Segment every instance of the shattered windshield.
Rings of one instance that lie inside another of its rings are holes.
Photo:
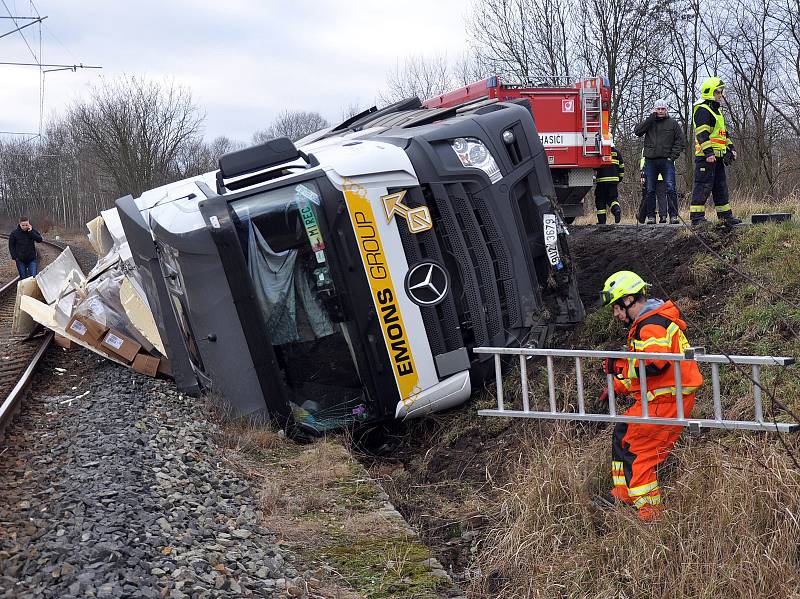
[[[318,187],[312,182],[304,182],[293,186],[266,192],[232,202],[231,206],[238,219],[238,227],[257,301],[273,345],[296,420],[319,431],[335,428],[366,417],[366,407],[349,337],[350,325],[344,318],[336,288],[331,274],[329,250],[320,225],[320,197]]]

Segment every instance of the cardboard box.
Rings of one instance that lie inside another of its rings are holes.
[[[28,336],[33,334],[38,327],[38,323],[28,314],[21,310],[21,302],[23,297],[31,297],[37,300],[43,301],[43,296],[34,278],[31,277],[18,282],[16,298],[13,317],[12,330],[12,335]]]
[[[109,329],[109,327],[98,322],[86,316],[75,314],[69,321],[65,329],[68,334],[77,338],[95,347],[99,347],[104,336]]]
[[[132,368],[137,372],[153,377],[155,377],[158,370],[160,359],[145,353],[138,353],[133,360]]]
[[[54,343],[60,347],[69,350],[74,349],[78,346],[73,341],[61,335],[56,333],[54,336]]]
[[[112,352],[127,362],[132,362],[141,348],[140,344],[134,340],[126,336],[117,330],[112,328],[106,334],[101,343],[102,347]]]
[[[172,378],[172,372],[170,360],[167,358],[161,358],[159,362],[158,368],[157,372],[160,374]]]

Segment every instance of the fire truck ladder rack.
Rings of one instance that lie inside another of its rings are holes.
[[[684,426],[695,432],[703,428],[738,429],[772,432],[794,432],[800,430],[800,423],[788,423],[765,420],[762,406],[761,367],[766,366],[786,366],[794,363],[794,357],[719,355],[705,354],[704,348],[687,348],[685,354],[580,350],[480,347],[473,349],[474,353],[494,355],[497,395],[497,409],[479,410],[478,415],[523,418],[609,422],[643,423],[659,425]],[[682,387],[679,364],[684,361],[693,361],[705,364],[710,364],[714,412],[714,418],[698,419],[684,416],[683,401],[676,401],[677,418],[650,417],[648,411],[646,360],[669,360],[673,362],[676,376],[675,397],[682,398]],[[587,413],[584,398],[582,359],[601,359],[605,358],[635,359],[639,361],[639,373],[642,392],[642,416],[627,416],[617,414],[616,401],[613,384],[613,375],[607,375],[608,400],[608,414]],[[720,367],[725,365],[750,366],[755,420],[750,421],[723,419],[720,391]],[[577,412],[558,411],[554,375],[554,357],[574,358],[574,371],[577,384]],[[546,357],[549,397],[549,411],[531,411],[528,383],[527,359],[533,356]],[[517,355],[519,359],[521,382],[522,410],[506,409],[501,371],[501,355]]]
[[[599,88],[591,86],[582,85],[580,89],[580,97],[582,113],[583,151],[583,156],[598,156],[602,154],[602,102]]]

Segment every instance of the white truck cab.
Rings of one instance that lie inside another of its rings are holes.
[[[236,415],[265,416],[296,429],[316,433],[353,424],[417,416],[459,405],[470,396],[472,385],[491,371],[485,357],[471,352],[472,347],[539,345],[553,326],[578,322],[584,314],[565,240],[566,231],[552,201],[555,196],[546,158],[526,102],[494,102],[443,109],[425,109],[416,98],[380,110],[372,109],[294,144],[284,137],[221,157],[217,171],[116,201],[123,227],[179,386],[189,393],[208,388],[225,398]]]

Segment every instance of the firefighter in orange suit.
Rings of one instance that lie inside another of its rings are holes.
[[[649,521],[659,519],[662,507],[661,489],[656,477],[656,467],[665,460],[682,432],[683,427],[634,423],[617,423],[614,428],[612,448],[612,470],[613,488],[609,497],[601,498],[608,505],[620,502],[636,507],[640,520]],[[686,323],[682,320],[680,311],[673,302],[647,297],[647,284],[633,271],[619,271],[608,278],[601,293],[602,305],[613,306],[613,315],[630,326],[626,351],[635,352],[682,353],[690,345],[685,335]],[[645,367],[649,417],[677,418],[675,363],[668,360],[646,360]],[[609,359],[604,361],[604,371],[614,375],[614,393],[620,395],[632,395],[634,403],[625,415],[642,416],[642,394],[639,379],[639,360]],[[689,416],[694,404],[696,390],[704,383],[696,361],[681,361],[680,366],[683,408],[685,417]],[[607,399],[607,389],[600,399]]]

